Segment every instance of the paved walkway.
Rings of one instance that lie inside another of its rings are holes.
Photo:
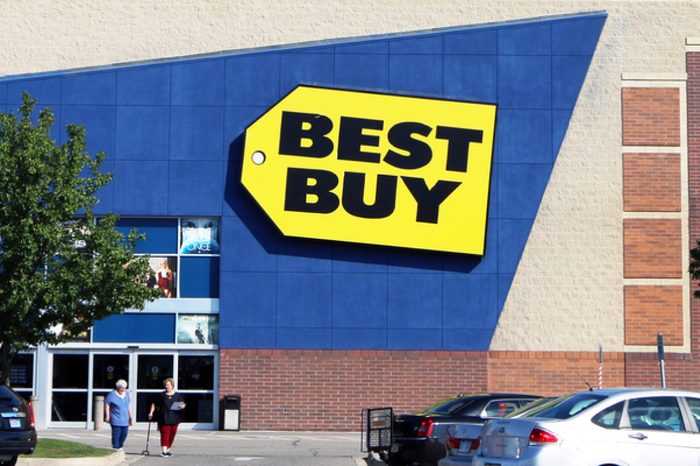
[[[97,457],[58,459],[35,458],[30,455],[19,459],[16,465],[33,466],[127,466],[143,458],[142,454],[146,447],[147,431],[131,429],[123,452],[115,452],[105,457]],[[245,432],[184,430],[177,433],[179,442],[196,441],[229,442],[237,438],[241,440],[256,438],[261,440],[267,438],[272,439],[311,438],[324,441],[332,441],[340,439],[344,441],[359,441],[359,433],[346,432],[340,433],[286,432]],[[111,436],[109,428],[98,431],[83,429],[52,429],[38,431],[39,438],[51,438],[82,443],[96,447],[111,450]],[[160,451],[158,433],[152,431],[149,441],[150,456],[157,456]],[[357,466],[367,466],[384,465],[383,461],[361,458],[362,453],[358,452],[355,462]]]

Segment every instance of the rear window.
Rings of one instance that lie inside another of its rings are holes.
[[[468,398],[455,398],[457,399],[444,400],[434,404],[423,410],[422,412],[427,413],[443,415],[449,415],[454,413],[460,410],[464,407],[472,403],[475,400]]]
[[[523,415],[524,418],[538,417],[556,419],[567,419],[576,415],[588,408],[607,398],[606,396],[589,393],[577,394],[564,396],[556,399]]]
[[[4,385],[0,385],[0,399],[5,401],[10,400],[15,400],[18,398],[17,397],[9,388]]]

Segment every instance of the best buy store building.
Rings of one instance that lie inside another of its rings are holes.
[[[41,427],[91,426],[94,396],[106,393],[119,377],[129,380],[139,422],[144,422],[147,404],[169,375],[188,399],[187,427],[218,427],[220,397],[240,394],[242,429],[358,430],[361,409],[377,405],[412,410],[457,392],[509,390],[549,395],[585,388],[582,378],[594,385],[660,385],[655,336],[664,333],[669,386],[700,389],[698,362],[700,327],[688,272],[688,251],[700,234],[697,185],[700,167],[700,10],[697,4],[678,2],[382,2],[277,2],[273,5],[182,1],[156,6],[132,2],[35,2],[3,3],[0,18],[8,39],[0,65],[0,111],[16,110],[25,89],[57,115],[52,136],[61,143],[66,123],[86,125],[89,152],[107,151],[104,167],[115,180],[99,193],[98,211],[119,213],[123,232],[135,227],[148,235],[136,252],[151,255],[152,285],[163,289],[163,297],[144,309],[105,319],[70,343],[25,353],[15,362],[14,387],[39,398],[38,420]],[[599,382],[598,349],[604,349],[603,377]],[[172,281],[158,280],[168,268]]]

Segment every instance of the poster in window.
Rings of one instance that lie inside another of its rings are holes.
[[[180,254],[185,254],[189,255],[196,254],[219,254],[220,250],[218,237],[219,233],[219,224],[217,219],[211,218],[183,218],[181,221],[181,237]]]
[[[178,320],[177,339],[177,343],[202,344],[209,344],[213,345],[218,343],[218,315],[179,315]]]
[[[173,257],[155,256],[149,257],[149,275],[147,279],[147,286],[160,289],[163,293],[163,298],[175,298],[177,294],[176,285],[177,287],[177,258]]]

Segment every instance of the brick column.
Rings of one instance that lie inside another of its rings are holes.
[[[656,353],[656,334],[663,333],[667,351],[667,382],[669,386],[697,387],[697,381],[685,374],[692,365],[690,286],[687,273],[689,232],[693,211],[692,203],[693,165],[686,141],[689,136],[690,116],[686,116],[686,104],[690,112],[689,88],[691,81],[690,74],[648,76],[623,76],[622,103],[622,127],[624,194],[624,269],[626,376],[626,386],[643,385],[660,386],[658,359]]]

